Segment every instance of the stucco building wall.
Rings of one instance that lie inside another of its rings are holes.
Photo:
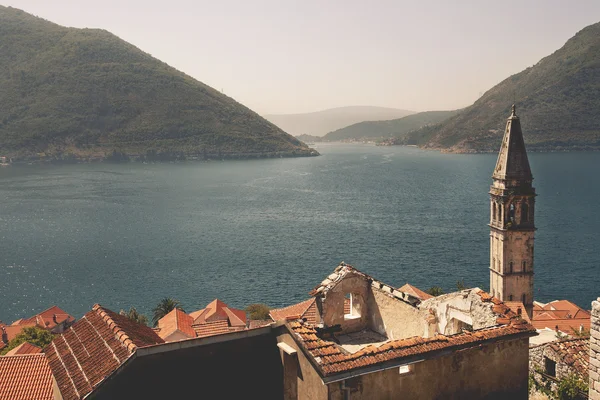
[[[502,341],[467,350],[454,352],[446,356],[417,363],[410,366],[411,371],[400,375],[398,367],[361,376],[355,389],[350,389],[350,399],[355,400],[380,399],[407,399],[428,400],[479,399],[494,400],[499,399],[524,400],[528,398],[528,338],[508,341]],[[344,392],[340,382],[328,384],[331,400],[344,400]]]
[[[370,312],[370,328],[379,333],[386,336],[391,340],[396,340],[416,336],[422,336],[427,337],[427,325],[424,318],[420,314],[419,310],[413,306],[400,301],[382,292],[373,289],[369,298],[368,305]]]

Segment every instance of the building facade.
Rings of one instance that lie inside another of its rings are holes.
[[[535,223],[534,217],[535,203],[535,190],[532,185],[533,178],[527,156],[519,118],[513,105],[511,114],[508,119],[497,162],[492,176],[493,182],[490,191],[490,290],[492,295],[504,301],[520,301],[524,304],[527,314],[531,319],[533,312],[534,241]]]

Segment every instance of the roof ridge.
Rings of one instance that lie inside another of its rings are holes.
[[[95,304],[92,308],[104,321],[113,332],[118,340],[127,348],[129,352],[133,353],[137,348],[137,347],[126,332],[110,317],[103,307],[99,304]]]

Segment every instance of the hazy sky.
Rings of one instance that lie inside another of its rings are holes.
[[[452,109],[469,105],[484,92],[505,78],[534,64],[560,47],[579,30],[600,20],[600,0],[468,0],[357,1],[349,0],[175,0],[165,1],[143,0],[0,0],[0,4],[15,7],[62,25],[106,29],[154,56],[234,98],[261,114],[306,112],[347,105],[376,105],[420,111],[436,109]]]

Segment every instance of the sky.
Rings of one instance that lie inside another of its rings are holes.
[[[600,21],[600,0],[456,0],[368,0],[169,0],[0,0],[1,5],[15,7],[64,26],[106,29],[155,57],[226,94],[261,114],[302,113],[343,106],[364,105],[390,107],[416,111],[457,109],[471,104],[486,91],[509,76],[533,65],[562,46],[567,40],[584,27]]]

